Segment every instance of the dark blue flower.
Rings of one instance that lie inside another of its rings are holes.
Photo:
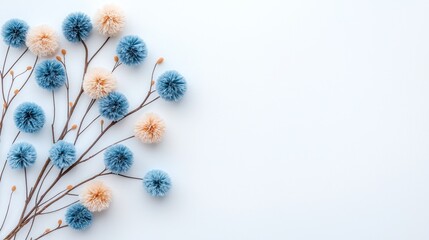
[[[171,187],[171,180],[166,172],[159,170],[152,170],[147,173],[143,179],[143,184],[147,192],[151,195],[155,197],[161,197],[165,196],[170,189]]]
[[[66,168],[73,164],[76,160],[76,153],[75,146],[71,143],[61,140],[60,140],[52,146],[49,152],[51,161],[55,166],[61,169]]]
[[[126,65],[137,65],[143,62],[147,55],[147,49],[145,44],[143,40],[137,36],[124,36],[120,41],[117,47],[116,51],[120,61]]]
[[[130,149],[123,145],[119,144],[114,146],[107,149],[104,155],[104,160],[106,168],[112,172],[116,174],[118,174],[126,172],[130,169],[133,163],[133,154]]]
[[[9,151],[7,157],[7,159],[11,168],[15,169],[19,169],[26,168],[32,166],[35,162],[37,157],[37,153],[33,145],[23,142],[21,143],[17,143],[13,145],[12,146]]]
[[[65,84],[66,78],[65,72],[64,68],[62,64],[56,60],[46,60],[38,64],[38,65],[35,70],[35,77],[38,84],[41,87],[48,90],[54,90],[59,88]]]
[[[3,39],[6,44],[16,48],[19,48],[24,46],[26,41],[26,37],[29,27],[27,23],[22,20],[18,19],[11,19],[4,24],[2,29],[2,33]]]
[[[66,39],[71,42],[79,42],[88,38],[93,27],[90,18],[86,14],[79,12],[75,13],[72,13],[67,16],[63,22],[62,29],[63,29],[63,33]]]
[[[27,133],[35,133],[39,131],[44,125],[45,121],[45,115],[43,109],[35,103],[26,102],[19,105],[15,111],[14,116],[14,120],[15,124],[20,131]]]
[[[187,85],[186,81],[182,75],[181,75],[176,71],[168,71],[164,73],[158,78],[158,80],[156,86],[157,91],[161,98],[168,101],[179,101],[184,95],[187,89]]]
[[[81,204],[80,203],[73,205],[67,209],[67,211],[65,215],[65,220],[68,225],[73,229],[78,230],[84,230],[90,226],[92,222],[93,218],[93,214],[85,207]]]
[[[126,113],[127,115],[129,105],[128,102],[127,98],[122,94],[118,92],[111,92],[110,94],[105,97],[101,98],[99,101],[99,109],[101,116],[102,116],[112,121],[117,121],[124,117]]]

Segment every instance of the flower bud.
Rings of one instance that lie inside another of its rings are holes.
[[[164,60],[164,59],[165,58],[161,57],[157,60],[157,64],[162,64]]]

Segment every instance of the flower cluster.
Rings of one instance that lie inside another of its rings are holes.
[[[166,172],[158,169],[148,171],[140,177],[130,176],[137,155],[124,142],[136,138],[143,144],[160,144],[165,137],[166,129],[166,122],[157,113],[147,112],[128,129],[129,124],[118,124],[160,98],[168,102],[177,102],[182,100],[187,89],[187,83],[184,77],[173,69],[158,75],[156,71],[165,59],[161,58],[154,64],[150,80],[142,82],[147,88],[137,104],[128,100],[124,89],[120,89],[124,80],[116,76],[115,70],[121,66],[136,68],[144,63],[148,55],[147,47],[143,39],[136,35],[129,35],[118,37],[124,29],[126,21],[124,13],[120,8],[114,5],[106,5],[96,12],[94,19],[82,12],[69,13],[62,22],[62,35],[58,34],[53,27],[46,25],[31,27],[21,19],[11,19],[3,25],[1,35],[9,51],[17,51],[26,46],[25,50],[15,63],[0,73],[2,84],[11,83],[4,88],[9,90],[0,92],[4,101],[2,115],[0,119],[0,139],[3,130],[18,132],[11,144],[4,164],[17,172],[21,171],[25,179],[25,205],[19,211],[16,224],[2,239],[22,239],[22,229],[30,229],[26,237],[30,234],[36,217],[65,209],[64,218],[66,225],[60,219],[54,230],[58,230],[67,227],[77,230],[84,230],[90,227],[98,212],[108,209],[114,196],[110,186],[98,179],[107,176],[113,176],[140,181],[144,190],[149,196],[159,198],[167,195],[172,186],[171,179]],[[85,55],[81,80],[69,79],[67,49],[59,50],[63,39],[72,43],[81,43],[72,46],[82,47]],[[28,82],[33,80],[43,94],[48,92],[53,105],[47,115],[36,99],[16,105],[11,104]],[[114,60],[112,69],[105,66],[94,66],[93,59],[101,53],[102,48],[110,42],[117,41],[115,50],[109,57]],[[27,67],[20,74],[15,74],[14,66],[28,52],[34,55],[34,64]],[[98,49],[91,50],[85,42],[91,37],[94,31],[106,38]],[[108,132],[115,127],[122,127],[119,133],[110,135],[113,140],[121,133],[128,133],[132,135],[109,144]],[[4,120],[11,107],[14,107],[13,118],[16,128],[5,128]],[[86,162],[99,160],[99,165],[103,165],[101,169],[95,169],[95,174],[87,178],[86,173],[93,171]],[[77,197],[74,203],[55,210],[51,206],[58,206],[65,197]],[[48,140],[50,147],[44,150],[36,150],[34,137],[41,141]],[[40,167],[34,180],[27,173],[27,169],[35,166]],[[16,186],[13,186],[4,220],[8,220],[8,212]],[[47,229],[41,236],[31,238],[37,239],[55,231]],[[14,81],[21,77],[26,77],[25,81]],[[23,84],[12,91],[17,82]],[[20,140],[32,136],[30,142]],[[0,174],[0,185],[4,172],[4,167]],[[92,120],[88,120],[91,115],[99,115]],[[86,129],[91,129],[93,134],[87,134]],[[47,134],[51,134],[49,139],[42,139]],[[72,185],[59,186],[71,181]],[[40,161],[40,157],[47,157],[46,161]],[[82,169],[86,169],[85,174],[78,173]],[[3,62],[8,63],[6,54]],[[78,109],[83,109],[80,117]],[[10,77],[12,81],[4,81]],[[1,144],[10,144],[6,141]]]

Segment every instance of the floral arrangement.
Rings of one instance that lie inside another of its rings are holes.
[[[142,182],[143,187],[152,197],[164,197],[171,188],[171,180],[166,172],[156,169],[148,171],[143,177],[134,177],[126,174],[133,165],[134,155],[130,148],[122,144],[126,141],[135,138],[146,144],[156,144],[162,140],[165,132],[165,123],[156,113],[147,113],[135,124],[133,135],[105,146],[99,149],[100,140],[121,121],[159,99],[174,103],[182,99],[187,89],[186,80],[176,71],[167,71],[154,80],[157,67],[165,61],[161,57],[155,63],[148,82],[148,89],[140,104],[131,107],[126,96],[117,90],[115,70],[122,66],[134,67],[143,63],[148,53],[146,43],[138,36],[119,36],[124,28],[125,18],[123,11],[116,5],[107,5],[98,10],[93,19],[84,13],[79,12],[68,15],[62,23],[62,33],[65,39],[83,48],[85,54],[81,81],[69,80],[67,54],[65,49],[60,50],[60,38],[53,28],[46,25],[31,27],[24,21],[17,19],[11,19],[2,26],[1,33],[7,48],[3,63],[0,67],[1,93],[3,101],[3,107],[0,120],[0,138],[7,117],[12,117],[18,134],[12,139],[1,139],[1,144],[10,145],[6,158],[0,168],[0,188],[5,188],[4,171],[21,171],[26,188],[21,189],[11,185],[10,194],[0,194],[0,200],[7,203],[7,209],[0,209],[0,236],[4,239],[38,239],[64,228],[79,230],[87,229],[96,217],[96,213],[107,209],[112,199],[112,191],[100,178],[112,175]],[[33,79],[52,101],[53,119],[48,119],[43,108],[33,101],[24,101],[19,104],[15,103],[24,87]],[[114,38],[118,38],[116,53],[112,55],[113,60],[111,69],[91,65],[93,59],[99,55],[104,47]],[[45,127],[49,121],[52,138],[50,149],[36,149],[31,142],[25,140],[26,135],[38,133]],[[51,227],[40,233],[33,233],[32,230],[39,216],[53,213],[64,210],[64,217]],[[96,171],[93,176],[82,180],[76,172],[77,168],[94,159],[103,159],[104,168]],[[105,41],[91,55],[86,42],[94,30],[105,36]],[[28,179],[27,170],[35,165],[39,152],[46,153],[48,157],[38,172],[36,179]],[[85,136],[93,142],[82,149],[77,149],[76,144],[86,130],[98,125],[99,133],[94,136]],[[21,71],[15,72],[15,66],[29,53],[34,54],[34,63]],[[73,202],[63,206],[54,208],[65,196],[76,198]],[[67,174],[79,181],[74,185],[66,185],[62,180]],[[86,102],[85,110],[79,117],[75,107]],[[68,101],[60,105],[56,99],[61,92]],[[17,59],[10,59],[10,51],[22,51]],[[89,113],[98,109],[98,117],[88,121]],[[24,201],[23,208],[11,207],[14,201]],[[63,118],[57,114],[59,107],[66,109]],[[78,94],[73,98],[71,88],[79,88]],[[23,199],[17,199],[15,192],[22,192]]]

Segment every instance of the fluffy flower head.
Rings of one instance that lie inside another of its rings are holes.
[[[104,155],[104,160],[106,168],[110,170],[112,172],[116,174],[124,173],[128,171],[131,167],[133,163],[133,154],[130,149],[123,145],[119,144],[114,146],[107,149]]]
[[[122,94],[118,92],[112,92],[105,97],[104,97],[99,100],[99,109],[101,116],[113,121],[117,121],[124,117],[126,113],[127,115],[129,105],[128,102],[127,98]]]
[[[187,89],[187,86],[186,81],[182,75],[181,75],[176,71],[168,71],[164,73],[158,78],[158,80],[156,86],[157,91],[161,98],[168,101],[178,101],[182,98],[185,93]]]
[[[51,162],[57,167],[61,169],[66,168],[73,164],[76,160],[76,153],[75,146],[71,143],[61,140],[60,140],[52,146],[49,152]]]
[[[74,205],[73,205],[67,209],[65,216],[66,223],[73,229],[78,230],[83,230],[87,228],[91,225],[93,219],[93,215],[86,207],[79,203]]]
[[[135,136],[143,142],[146,143],[157,143],[161,141],[163,136],[165,132],[165,124],[163,120],[155,114],[153,113],[147,113],[143,118],[139,120],[135,126],[134,130]]]
[[[4,24],[2,29],[2,33],[3,39],[6,44],[16,48],[19,48],[25,46],[26,37],[29,27],[27,23],[22,20],[18,19],[11,19]]]
[[[147,173],[143,179],[143,184],[147,192],[151,195],[155,197],[161,197],[165,196],[170,189],[171,187],[171,180],[166,172],[159,170],[152,170]]]
[[[87,186],[81,194],[80,197],[81,202],[86,208],[92,212],[99,212],[104,210],[108,208],[110,204],[112,197],[112,193],[109,187],[104,184],[103,182],[97,181],[96,181]]]
[[[34,54],[40,57],[49,57],[55,54],[59,47],[59,39],[57,34],[51,27],[44,25],[32,28],[31,28],[27,35],[26,44],[30,51]]]
[[[116,51],[120,61],[126,65],[132,66],[133,65],[137,65],[143,62],[147,55],[147,49],[145,44],[143,40],[137,36],[124,36],[120,41],[117,47]]]
[[[115,5],[109,4],[104,6],[104,7],[97,11],[94,21],[95,22],[95,26],[100,34],[110,37],[116,36],[123,30],[125,23],[125,16],[121,8]]]
[[[36,150],[35,149],[32,144],[27,143],[23,142],[21,143],[17,143],[13,145],[12,146],[9,151],[7,157],[9,164],[12,169],[19,169],[26,168],[31,166],[35,163],[37,156]]]
[[[14,113],[14,120],[15,124],[20,131],[27,133],[35,133],[39,131],[44,125],[45,121],[45,115],[43,109],[35,103],[27,102],[24,103],[20,104],[17,108]]]
[[[75,12],[77,13],[72,13],[67,16],[63,22],[62,28],[63,32],[64,35],[67,40],[71,42],[79,42],[88,38],[93,27],[90,18],[86,14],[79,12]]]
[[[89,70],[86,74],[84,78],[83,84],[83,88],[84,92],[94,99],[98,99],[107,96],[108,94],[116,89],[116,80],[111,72],[105,69],[101,68],[94,68]]]
[[[35,77],[38,84],[41,87],[48,90],[54,90],[59,88],[64,85],[66,80],[65,71],[63,65],[59,62],[55,60],[45,60],[36,67],[35,72]]]

